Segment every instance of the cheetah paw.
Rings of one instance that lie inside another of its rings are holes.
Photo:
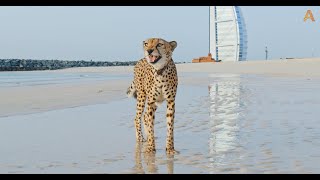
[[[172,148],[173,149],[169,148],[171,149],[166,149],[166,152],[168,155],[179,154],[179,152]]]

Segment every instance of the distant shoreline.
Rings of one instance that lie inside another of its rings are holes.
[[[0,71],[29,71],[50,70],[54,70],[71,68],[82,67],[99,67],[120,66],[133,66],[138,62],[136,61],[88,61],[80,60],[76,61],[62,60],[44,60],[22,59],[0,59]],[[176,64],[184,63],[186,62],[176,62]]]
[[[303,59],[288,59],[266,60],[253,60],[249,61],[227,62],[216,62],[194,63],[189,62],[187,63],[176,63],[178,74],[182,72],[190,73],[194,73],[198,72],[211,74],[220,73],[245,74],[263,74],[285,76],[320,77],[320,73],[319,69],[320,65],[320,58],[305,58]],[[58,72],[89,72],[112,73],[133,73],[133,69],[132,66],[114,66],[112,67],[83,67],[71,68],[60,70],[55,70]]]

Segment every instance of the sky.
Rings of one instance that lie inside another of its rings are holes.
[[[52,7],[48,6],[38,7],[23,6],[19,7],[1,6],[0,11],[0,59],[18,58],[23,59],[48,59],[71,60],[118,61],[135,61],[141,59],[143,55],[142,41],[151,37],[159,37],[169,41],[175,40],[178,44],[173,55],[173,60],[189,62],[194,58],[207,55],[209,51],[209,6],[137,6],[133,7],[127,6],[80,6]],[[312,6],[240,6],[246,23],[248,38],[248,60],[265,60],[265,46],[268,45],[269,59],[276,59],[288,57],[320,57],[320,7]],[[308,21],[304,23],[303,19],[308,9],[314,14],[315,22]]]

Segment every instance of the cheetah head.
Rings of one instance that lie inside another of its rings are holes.
[[[158,38],[151,38],[144,41],[143,40],[144,53],[145,57],[150,64],[157,70],[162,69],[169,60],[170,62],[172,55],[172,53],[177,46],[177,42],[175,41],[168,42],[162,39]]]

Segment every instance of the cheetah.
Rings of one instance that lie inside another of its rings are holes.
[[[136,140],[139,142],[145,142],[141,130],[141,119],[146,103],[147,105],[146,110],[144,113],[143,121],[145,133],[147,136],[147,144],[146,153],[153,153],[157,150],[155,149],[154,126],[155,113],[158,107],[163,101],[167,102],[166,116],[167,124],[166,154],[172,154],[176,153],[174,146],[174,130],[175,103],[176,91],[177,93],[178,79],[177,72],[175,64],[172,58],[172,53],[177,46],[177,42],[175,41],[167,42],[166,40],[158,38],[151,38],[144,41],[143,40],[144,58],[140,59],[134,67],[134,79],[127,91],[128,98],[133,96],[137,99],[136,108],[136,115],[134,120],[136,131]]]

